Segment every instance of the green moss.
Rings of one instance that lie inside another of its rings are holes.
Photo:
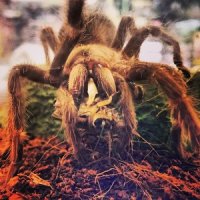
[[[154,85],[151,85],[146,83],[145,85],[144,83],[145,94],[143,102],[137,105],[136,106],[136,110],[138,122],[138,132],[146,139],[150,142],[155,143],[166,143],[168,140],[171,125],[170,122],[169,113],[167,107],[167,103],[165,95]]]
[[[46,137],[52,134],[57,134],[61,136],[62,136],[63,132],[61,130],[61,125],[60,121],[57,120],[51,116],[54,110],[55,94],[55,89],[49,86],[46,86],[34,83],[29,83],[27,87],[27,105],[26,107],[27,119],[26,121],[27,125],[26,129],[29,134],[34,136],[38,135]]]

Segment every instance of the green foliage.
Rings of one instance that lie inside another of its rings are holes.
[[[168,143],[170,139],[170,130],[171,126],[169,113],[167,101],[166,97],[157,87],[157,86],[145,83],[144,82],[145,94],[143,102],[137,105],[136,106],[136,110],[138,122],[138,131],[144,138],[150,142],[155,143],[159,143],[159,144],[163,143],[168,144]],[[195,103],[196,107],[200,112],[200,101],[199,103],[200,95],[200,71],[197,71],[192,77],[187,84],[188,85],[189,95],[193,96]],[[191,147],[189,143],[185,145],[190,151]]]
[[[150,142],[155,143],[166,143],[168,140],[169,135],[170,131],[170,127],[171,127],[169,114],[167,106],[167,102],[165,97],[163,93],[157,88],[157,86],[149,84],[145,84],[144,86],[145,90],[145,94],[143,102],[137,105],[136,106],[136,110],[138,122],[138,132],[146,139]]]
[[[53,135],[60,134],[61,136],[61,122],[55,119],[51,116],[54,110],[55,94],[55,89],[49,86],[46,86],[34,83],[30,83],[27,87],[27,108],[26,106],[27,118],[26,122],[27,124],[26,131],[31,135],[38,136],[36,135],[44,136],[48,136],[51,134],[55,134]]]

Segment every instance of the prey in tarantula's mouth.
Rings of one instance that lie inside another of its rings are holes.
[[[85,156],[81,156],[84,160],[81,161],[86,161],[86,157],[88,158],[87,161],[90,161],[100,156],[100,154],[105,154],[105,151],[107,151],[106,155],[117,154],[125,150],[124,145],[126,146],[129,139],[125,133],[125,125],[123,115],[119,108],[117,103],[120,98],[120,92],[118,92],[108,97],[110,98],[102,99],[99,95],[96,86],[92,78],[90,78],[88,82],[87,92],[87,96],[80,105],[78,112],[78,117],[77,117],[75,134],[79,141],[79,145],[85,150],[90,153],[91,157]],[[65,125],[63,117],[65,112],[65,108],[66,102],[63,102],[63,96],[65,92],[62,87],[58,91],[58,95],[55,104],[55,110],[52,116],[62,121],[64,127]]]

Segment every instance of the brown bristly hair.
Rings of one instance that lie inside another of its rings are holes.
[[[127,83],[123,77],[117,73],[113,73],[117,88],[121,93],[121,95],[119,105],[121,106],[122,112],[126,126],[127,131],[129,131],[134,134],[136,134],[137,124],[135,109],[134,104],[132,100],[132,95],[129,87]]]
[[[157,83],[164,92],[168,98],[170,113],[171,111],[171,119],[172,125],[177,127],[177,131],[179,128],[179,133],[175,133],[179,135],[172,135],[172,141],[174,139],[176,143],[177,150],[182,158],[188,158],[192,155],[186,149],[186,143],[191,145],[192,154],[199,155],[200,151],[200,120],[198,116],[197,110],[195,109],[193,101],[191,97],[187,95],[187,87],[185,81],[184,81],[181,73],[169,66],[155,63],[138,62],[134,64],[134,66],[129,72],[129,74],[126,74],[127,80],[131,81],[132,80],[142,80],[149,79],[154,82]]]
[[[59,102],[60,100],[62,111],[62,125],[65,131],[66,137],[66,138],[72,146],[75,154],[77,152],[78,144],[77,138],[76,136],[75,127],[76,125],[78,112],[73,99],[72,95],[63,87],[61,87],[57,92],[57,97]]]

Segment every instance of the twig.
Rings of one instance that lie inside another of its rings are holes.
[[[101,189],[101,192],[97,193],[94,197],[93,195],[93,198],[101,198],[103,199],[106,195],[107,193],[108,195],[108,193],[112,188],[116,181],[117,180],[114,180],[111,185],[108,189],[109,190],[107,190],[104,192],[103,193]],[[100,194],[100,195],[97,194],[101,193]]]
[[[49,149],[45,151],[43,155],[41,157],[32,168],[33,169],[29,170],[34,172],[34,170],[33,170],[37,165],[43,158],[47,153],[56,147],[66,142],[64,141],[61,142],[53,146]]]

